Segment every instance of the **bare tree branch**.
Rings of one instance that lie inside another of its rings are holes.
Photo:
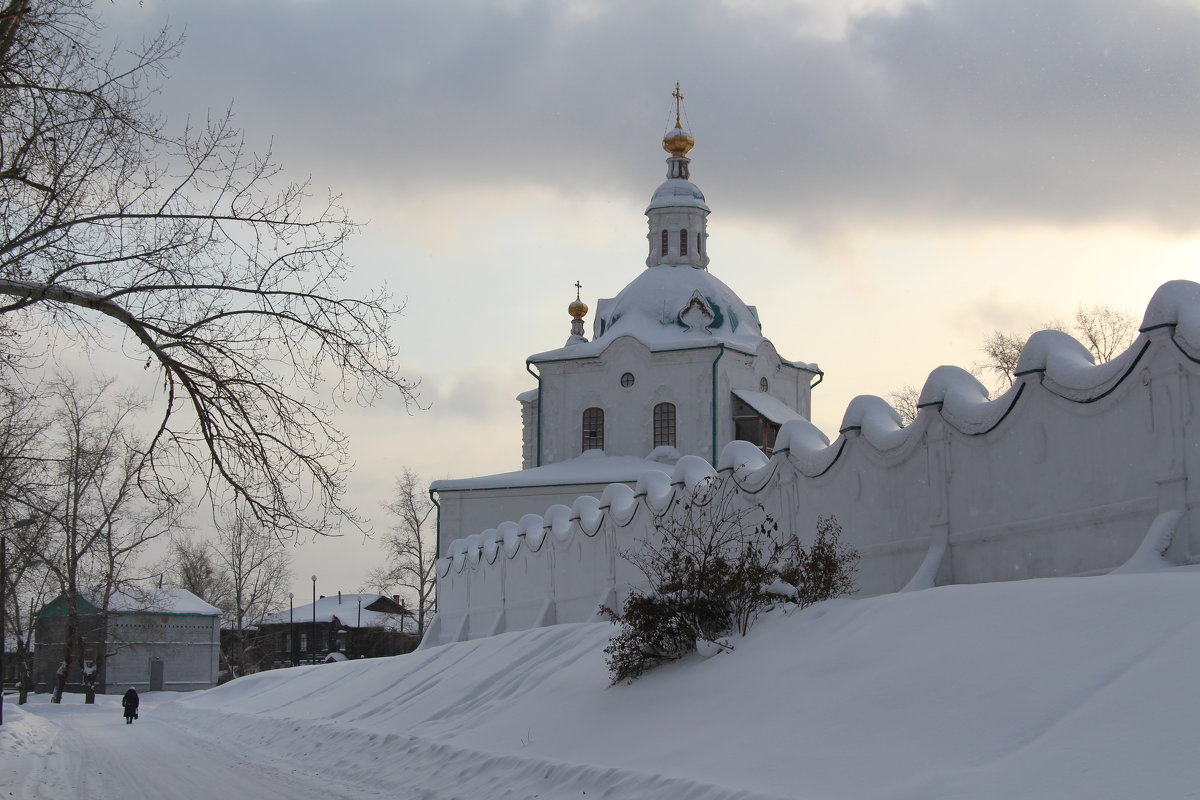
[[[131,53],[101,46],[92,0],[11,1],[0,15],[0,242],[0,315],[72,329],[95,339],[105,335],[96,322],[107,317],[126,329],[144,352],[135,357],[159,370],[164,388],[156,436],[141,478],[156,483],[181,467],[204,477],[213,492],[229,487],[247,512],[281,538],[302,531],[322,532],[354,513],[345,503],[346,439],[332,423],[332,406],[315,398],[332,387],[331,402],[371,402],[381,391],[396,391],[408,404],[416,386],[397,371],[398,352],[389,335],[390,319],[401,310],[385,292],[358,298],[340,291],[349,269],[342,247],[356,229],[334,195],[318,201],[307,183],[275,185],[282,173],[269,154],[252,154],[228,112],[172,134],[146,107],[179,43],[164,31]],[[23,348],[5,341],[14,370],[33,368]]]
[[[372,571],[368,577],[368,585],[387,595],[398,588],[415,601],[415,612],[418,638],[422,636],[436,609],[435,541],[427,525],[434,507],[423,490],[425,485],[418,474],[406,467],[401,476],[396,479],[391,500],[384,507],[397,520],[383,541],[388,560],[386,564]]]

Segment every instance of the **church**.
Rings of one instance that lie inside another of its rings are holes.
[[[538,386],[519,396],[523,425],[522,471],[476,478],[438,481],[431,486],[439,506],[439,541],[446,546],[453,537],[479,532],[501,520],[544,511],[551,504],[602,491],[611,482],[633,483],[647,470],[669,471],[682,455],[696,455],[711,463],[727,442],[748,441],[770,453],[782,424],[809,417],[811,390],[823,377],[816,364],[784,359],[764,335],[756,310],[709,271],[707,220],[710,210],[701,189],[691,181],[689,152],[696,142],[682,127],[677,87],[675,127],[666,134],[661,145],[668,154],[666,179],[655,191],[646,210],[648,252],[644,269],[615,297],[598,301],[591,341],[584,336],[588,306],[577,297],[567,308],[573,322],[564,346],[529,356],[526,363]]]
[[[655,534],[655,519],[709,476],[726,475],[778,522],[782,533],[810,541],[819,516],[836,516],[846,542],[860,553],[857,587],[862,594],[917,590],[938,585],[1099,574],[1200,563],[1200,422],[1190,410],[1200,403],[1200,285],[1182,280],[1164,284],[1149,302],[1137,338],[1125,353],[1099,365],[1085,346],[1058,330],[1032,334],[1020,354],[1010,390],[995,398],[966,370],[946,365],[931,372],[919,393],[917,417],[907,426],[884,399],[863,395],[850,402],[833,442],[809,422],[812,391],[824,377],[817,364],[783,358],[765,335],[756,310],[709,270],[706,197],[690,176],[693,137],[683,128],[677,86],[675,127],[665,134],[666,178],[649,199],[646,265],[615,298],[598,300],[589,341],[584,323],[589,310],[578,294],[568,307],[571,329],[563,346],[529,356],[525,365],[537,386],[519,396],[523,426],[521,471],[434,483],[429,492],[437,507],[438,610],[421,648],[551,624],[601,619],[599,606],[616,608],[643,578],[625,555]]]

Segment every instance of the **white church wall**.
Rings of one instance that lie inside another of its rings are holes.
[[[595,406],[605,410],[604,450],[607,454],[644,457],[654,448],[653,411],[656,404],[668,402],[676,406],[676,448],[683,454],[698,455],[710,460],[713,454],[713,375],[716,371],[717,449],[734,437],[730,395],[732,389],[760,391],[763,378],[769,383],[767,392],[798,413],[808,415],[812,373],[780,360],[770,342],[764,342],[757,353],[747,353],[713,343],[685,349],[653,351],[632,337],[619,337],[597,358],[541,362],[542,465],[554,464],[579,455],[582,448],[582,411]],[[627,373],[633,377],[632,385],[622,387],[620,378]],[[533,437],[527,426],[525,440],[530,443]]]
[[[1081,344],[1056,331],[1035,333],[1022,351],[1016,387],[992,401],[965,371],[944,366],[931,373],[920,396],[921,409],[913,425],[901,428],[896,414],[881,398],[859,397],[848,407],[839,437],[831,444],[805,420],[786,423],[770,460],[746,443],[734,442],[724,448],[717,467],[727,472],[739,467],[739,482],[788,529],[811,541],[817,516],[833,514],[843,526],[844,540],[862,553],[857,583],[864,594],[930,585],[1088,574],[1114,569],[1130,559],[1158,519],[1162,553],[1172,563],[1200,563],[1200,532],[1194,518],[1200,494],[1190,475],[1200,475],[1200,430],[1190,411],[1200,395],[1200,285],[1178,280],[1162,287],[1148,306],[1140,337],[1128,351],[1108,364],[1093,366]],[[502,582],[472,576],[498,567],[470,554],[484,551],[476,536],[453,544],[450,557],[439,559],[439,614],[426,646],[484,633],[487,624],[471,622],[475,615],[504,622],[489,632],[592,618],[598,603],[618,604],[641,577],[622,554],[653,533],[653,517],[713,469],[696,457],[684,457],[672,472],[647,474],[633,490],[618,486],[504,527]]]
[[[542,464],[553,464],[579,455],[582,447],[582,410],[594,406],[605,410],[605,452],[610,455],[646,456],[654,448],[653,409],[660,402],[676,404],[676,447],[680,452],[708,455],[712,452],[711,411],[711,365],[720,349],[712,346],[653,352],[631,337],[620,337],[599,357],[574,361],[546,362],[542,364]],[[631,373],[635,383],[627,387],[619,385],[622,374]]]
[[[520,551],[507,562],[505,576],[505,595],[506,621],[508,630],[520,630],[548,623],[553,624],[558,619],[547,619],[544,612],[553,607],[553,583],[551,553],[544,536],[537,543],[531,538],[521,543]]]

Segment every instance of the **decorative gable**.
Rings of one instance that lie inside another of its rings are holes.
[[[696,290],[686,305],[678,312],[678,319],[688,332],[698,332],[711,333],[710,329],[715,320],[716,316],[712,308],[705,298]]]

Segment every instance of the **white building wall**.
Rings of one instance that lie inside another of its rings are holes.
[[[157,658],[163,661],[164,691],[187,691],[210,688],[217,685],[220,643],[219,618],[215,616],[146,614],[114,614],[109,623],[108,650],[105,667],[106,693],[121,694],[131,685],[140,691],[149,690],[151,661]]]
[[[694,267],[704,267],[708,265],[706,219],[708,212],[697,208],[652,209],[648,214],[649,230],[647,234],[648,247],[647,268],[662,264],[673,265],[690,265]],[[687,254],[680,254],[680,230],[689,230],[689,244]],[[665,228],[668,232],[668,254],[662,254],[662,232]]]
[[[744,442],[725,447],[717,467],[726,472],[739,468],[739,479],[785,528],[810,541],[818,516],[834,514],[842,525],[844,541],[860,550],[859,591],[870,594],[932,585],[1099,573],[1120,566],[1133,556],[1156,521],[1168,531],[1162,550],[1169,563],[1200,563],[1200,527],[1194,518],[1200,495],[1200,427],[1190,411],[1200,399],[1200,285],[1177,281],[1161,289],[1147,312],[1142,334],[1128,352],[1106,365],[1091,366],[1081,345],[1058,332],[1035,333],[1022,354],[1017,385],[1005,395],[988,402],[977,382],[962,370],[943,366],[930,375],[921,396],[922,407],[914,424],[901,429],[895,412],[880,398],[858,397],[847,410],[841,435],[831,444],[804,420],[786,424],[770,460]],[[595,498],[590,496],[455,544],[438,563],[440,612],[425,646],[476,635],[590,618],[599,603],[619,603],[642,578],[619,553],[653,534],[653,515],[713,470],[698,458],[683,458],[672,476],[651,472],[634,488],[612,485]],[[487,614],[491,626],[472,623],[475,614]]]

